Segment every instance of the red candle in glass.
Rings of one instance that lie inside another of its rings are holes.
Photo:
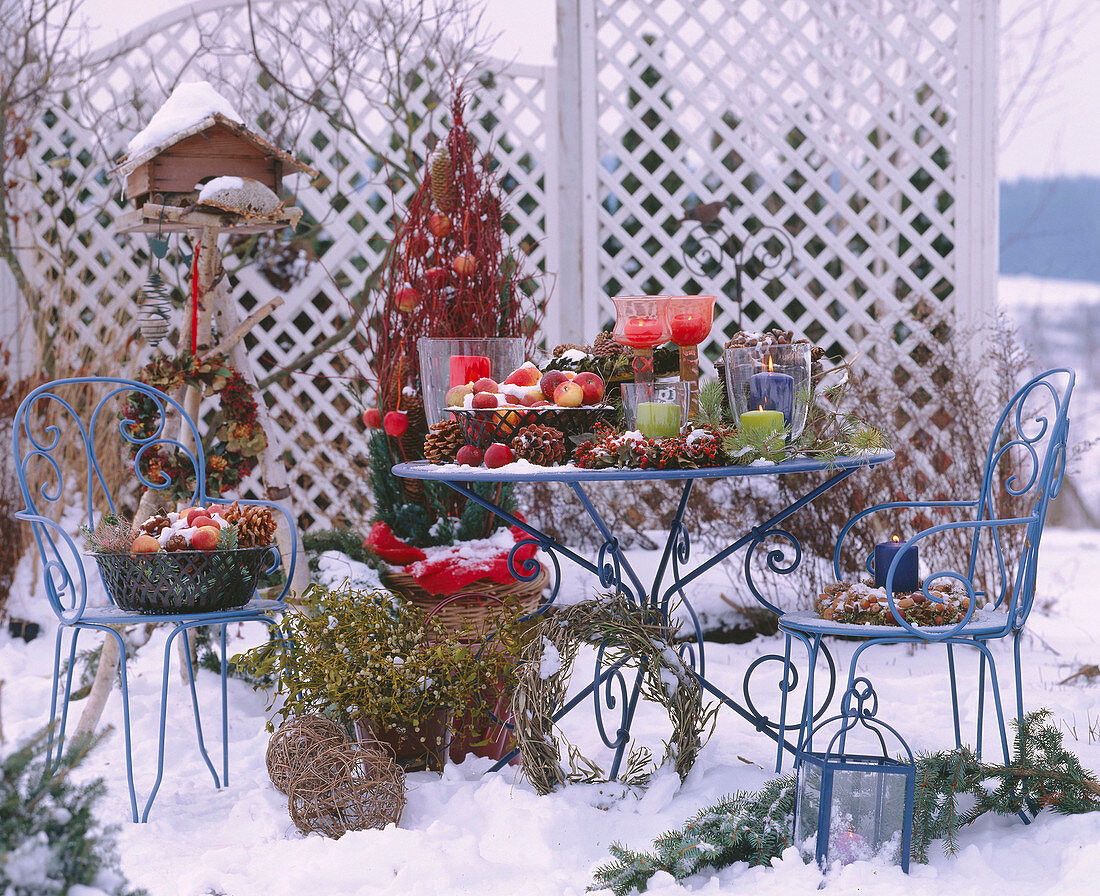
[[[706,339],[710,332],[712,325],[711,319],[700,314],[684,313],[673,315],[670,319],[670,325],[671,341],[680,346],[697,345]]]
[[[636,348],[651,348],[663,343],[667,339],[661,322],[655,317],[636,317],[628,319],[625,323],[620,341],[624,344]]]
[[[470,383],[484,377],[489,377],[491,373],[491,363],[489,357],[479,356],[470,356],[454,355],[449,358],[449,388]]]

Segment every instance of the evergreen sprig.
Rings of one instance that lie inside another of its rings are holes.
[[[1045,709],[1027,714],[1017,728],[1014,759],[1009,765],[984,764],[966,747],[917,757],[911,858],[926,863],[931,842],[941,838],[948,855],[957,852],[959,830],[990,812],[1001,815],[1034,814],[1044,808],[1066,815],[1100,810],[1100,781],[1063,746],[1063,733],[1050,723],[1051,713]],[[758,793],[736,793],[703,810],[682,829],[668,832],[655,841],[653,852],[635,852],[616,842],[609,848],[614,860],[596,869],[591,889],[606,887],[621,896],[635,890],[644,891],[652,875],[665,870],[679,881],[706,868],[720,869],[740,860],[758,866],[780,855],[792,841],[795,775],[773,778]],[[974,800],[970,810],[960,809],[958,797],[966,794]]]
[[[47,770],[42,756],[46,734],[44,730],[0,762],[0,892],[8,896],[57,896],[94,886],[115,896],[136,896],[144,891],[131,891],[118,869],[118,858],[111,828],[102,828],[92,811],[105,790],[102,780],[76,786],[68,776],[102,737],[74,739],[60,760]],[[8,876],[12,869],[20,869],[16,877]]]

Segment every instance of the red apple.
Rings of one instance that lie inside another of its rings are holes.
[[[539,383],[540,377],[540,373],[537,367],[531,361],[526,363],[510,373],[504,382],[506,384],[529,387],[535,386]]]
[[[427,288],[431,290],[439,290],[445,285],[447,277],[447,273],[444,268],[436,266],[427,269],[424,273],[424,282]]]
[[[193,520],[198,517],[208,517],[210,512],[202,507],[196,506],[187,509],[185,513],[181,513],[181,516],[188,526],[194,526]]]
[[[223,516],[227,509],[225,505],[217,503],[212,503],[207,506],[207,514],[212,517],[216,514]]]
[[[463,253],[456,256],[452,262],[452,267],[458,275],[464,277],[473,275],[477,271],[478,265],[478,261],[476,257],[469,253]]]
[[[395,410],[386,413],[383,419],[383,428],[387,435],[396,438],[401,436],[407,431],[409,423],[406,411]]]
[[[191,538],[191,547],[196,550],[207,551],[211,551],[217,548],[220,530],[217,526],[209,525],[197,529],[193,534]]]
[[[428,229],[432,234],[438,238],[442,238],[451,232],[452,224],[449,218],[442,213],[436,212],[431,215],[428,222]]]
[[[535,402],[530,406],[534,408],[552,406],[550,402],[545,400],[540,400]]]
[[[471,406],[476,409],[495,408],[499,407],[498,397],[497,393],[481,391],[474,393]]]
[[[605,389],[604,382],[597,374],[589,372],[581,372],[577,376],[572,382],[583,387],[583,404],[588,405],[595,405],[600,403],[604,396]]]
[[[528,407],[536,406],[539,402],[545,404],[545,398],[540,389],[535,388],[525,394],[521,400],[521,405]]]
[[[394,296],[396,307],[402,312],[410,312],[416,308],[420,302],[420,295],[414,287],[406,286],[396,290]]]
[[[459,465],[480,466],[483,459],[483,452],[475,446],[469,445],[464,445],[458,449],[456,456],[456,463]]]
[[[207,526],[216,526],[213,520],[205,512],[203,513],[192,517],[187,521],[189,527],[196,528]]]
[[[382,424],[382,416],[379,408],[367,408],[362,415],[362,421],[367,428],[374,429],[380,428]]]
[[[147,534],[143,534],[135,538],[131,546],[131,554],[152,553],[156,552],[160,550],[160,545],[156,538]]]
[[[466,396],[472,394],[474,390],[472,386],[467,384],[453,386],[445,395],[445,405],[449,407],[460,407],[464,406],[464,400]]]
[[[558,385],[554,392],[554,403],[560,407],[577,407],[582,404],[584,395],[583,387],[569,380]]]
[[[475,392],[488,392],[495,393],[499,392],[499,387],[496,381],[489,377],[482,377],[474,382],[472,385]]]
[[[542,376],[539,382],[539,386],[544,396],[548,399],[552,398],[556,387],[570,378],[562,371],[553,370],[548,372]]]
[[[486,466],[490,469],[498,468],[514,461],[514,455],[510,447],[502,443],[493,443],[486,450],[484,454],[484,461]]]

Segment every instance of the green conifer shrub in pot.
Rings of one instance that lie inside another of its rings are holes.
[[[478,698],[485,677],[496,674],[497,655],[487,650],[479,655],[456,633],[404,604],[398,597],[384,590],[363,591],[345,585],[333,590],[314,584],[303,593],[301,605],[285,615],[281,627],[291,646],[283,648],[273,641],[249,651],[237,660],[240,666],[258,677],[268,674],[275,683],[271,706],[283,701],[275,714],[283,719],[314,712],[329,714],[363,739],[377,739],[392,746],[398,761],[409,770],[441,769],[447,751],[449,718]]]

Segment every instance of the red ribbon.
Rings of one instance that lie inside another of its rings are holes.
[[[196,243],[193,258],[192,283],[192,303],[191,326],[191,351],[193,356],[197,356],[197,344],[198,336],[197,332],[198,322],[199,296],[200,296],[198,276],[198,271],[200,244]]]

